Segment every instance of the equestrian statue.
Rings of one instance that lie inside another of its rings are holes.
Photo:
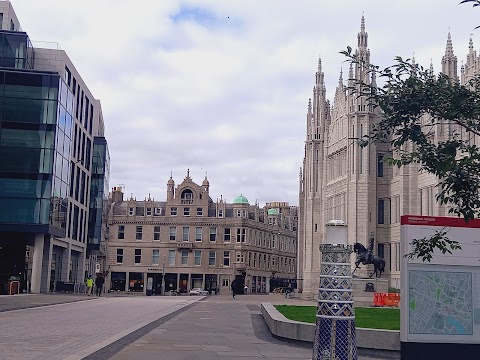
[[[372,236],[369,241],[369,245],[367,250],[361,243],[354,243],[354,251],[357,255],[357,259],[355,263],[355,268],[351,275],[353,275],[357,268],[359,268],[360,263],[364,264],[362,265],[373,264],[374,266],[374,270],[370,276],[370,279],[374,273],[376,278],[381,277],[381,273],[385,271],[385,260],[377,255],[373,255],[374,239]]]

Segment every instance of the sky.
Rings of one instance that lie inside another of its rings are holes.
[[[372,62],[382,67],[390,65],[394,56],[411,57],[414,52],[417,63],[428,67],[432,59],[435,71],[440,70],[448,32],[452,35],[454,51],[459,63],[466,58],[469,38],[473,38],[475,49],[480,48],[480,29],[474,30],[480,23],[480,9],[458,4],[460,0],[330,0],[81,0],[11,0],[22,27],[33,41],[57,42],[70,58],[94,96],[101,101],[111,160],[110,187],[123,185],[126,195],[142,200],[150,195],[156,200],[165,201],[167,185],[171,172],[177,186],[183,181],[188,169],[193,180],[200,185],[207,173],[210,184],[210,196],[215,201],[221,197],[230,203],[240,193],[249,199],[250,204],[284,200],[298,206],[299,172],[303,162],[307,105],[312,93],[319,55],[322,60],[328,96],[332,102],[341,67],[348,74],[342,51],[349,46],[356,47],[361,17],[364,13]]]

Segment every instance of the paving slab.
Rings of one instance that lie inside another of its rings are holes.
[[[133,297],[105,298],[101,297],[94,300],[60,304],[53,306],[48,306],[0,312],[0,338],[1,358],[12,360],[18,359],[27,360],[80,360],[99,350],[144,328],[150,324],[158,323],[152,329],[158,326],[163,319],[197,302],[201,298],[175,297]]]
[[[95,296],[91,296],[74,294],[18,294],[16,295],[0,295],[0,312],[16,310],[30,308],[54,305],[58,304],[97,299]]]
[[[198,303],[193,307],[178,315],[126,347],[110,358],[114,360],[141,359],[168,359],[211,360],[234,359],[242,360],[251,359],[312,359],[312,345],[308,343],[290,342],[273,337],[269,331],[260,313],[259,303],[266,301],[271,301],[272,296],[248,296],[237,296],[235,300],[226,296],[211,296]],[[277,303],[294,303],[288,299],[273,297],[273,301]],[[360,355],[359,360],[383,360]]]

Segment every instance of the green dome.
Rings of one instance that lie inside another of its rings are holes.
[[[272,208],[268,210],[268,215],[279,215],[279,211],[277,209],[273,208]]]
[[[233,200],[234,205],[235,204],[249,204],[248,199],[242,195],[241,195],[237,197]]]

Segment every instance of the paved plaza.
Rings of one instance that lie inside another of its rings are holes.
[[[78,359],[93,360],[107,359],[120,360],[133,359],[137,360],[150,359],[212,359],[312,359],[312,345],[307,343],[289,342],[275,338],[271,335],[260,313],[260,302],[303,304],[311,305],[315,303],[268,295],[257,295],[237,296],[236,300],[228,296],[188,297],[107,296],[102,298],[60,295],[26,295],[7,297],[0,297],[0,311],[7,301],[27,307],[29,298],[34,308],[14,310],[0,312],[0,359],[50,360],[57,359],[74,360]],[[52,301],[68,303],[44,306],[47,300],[40,301],[41,296],[50,296]],[[364,356],[358,359],[380,360]]]

